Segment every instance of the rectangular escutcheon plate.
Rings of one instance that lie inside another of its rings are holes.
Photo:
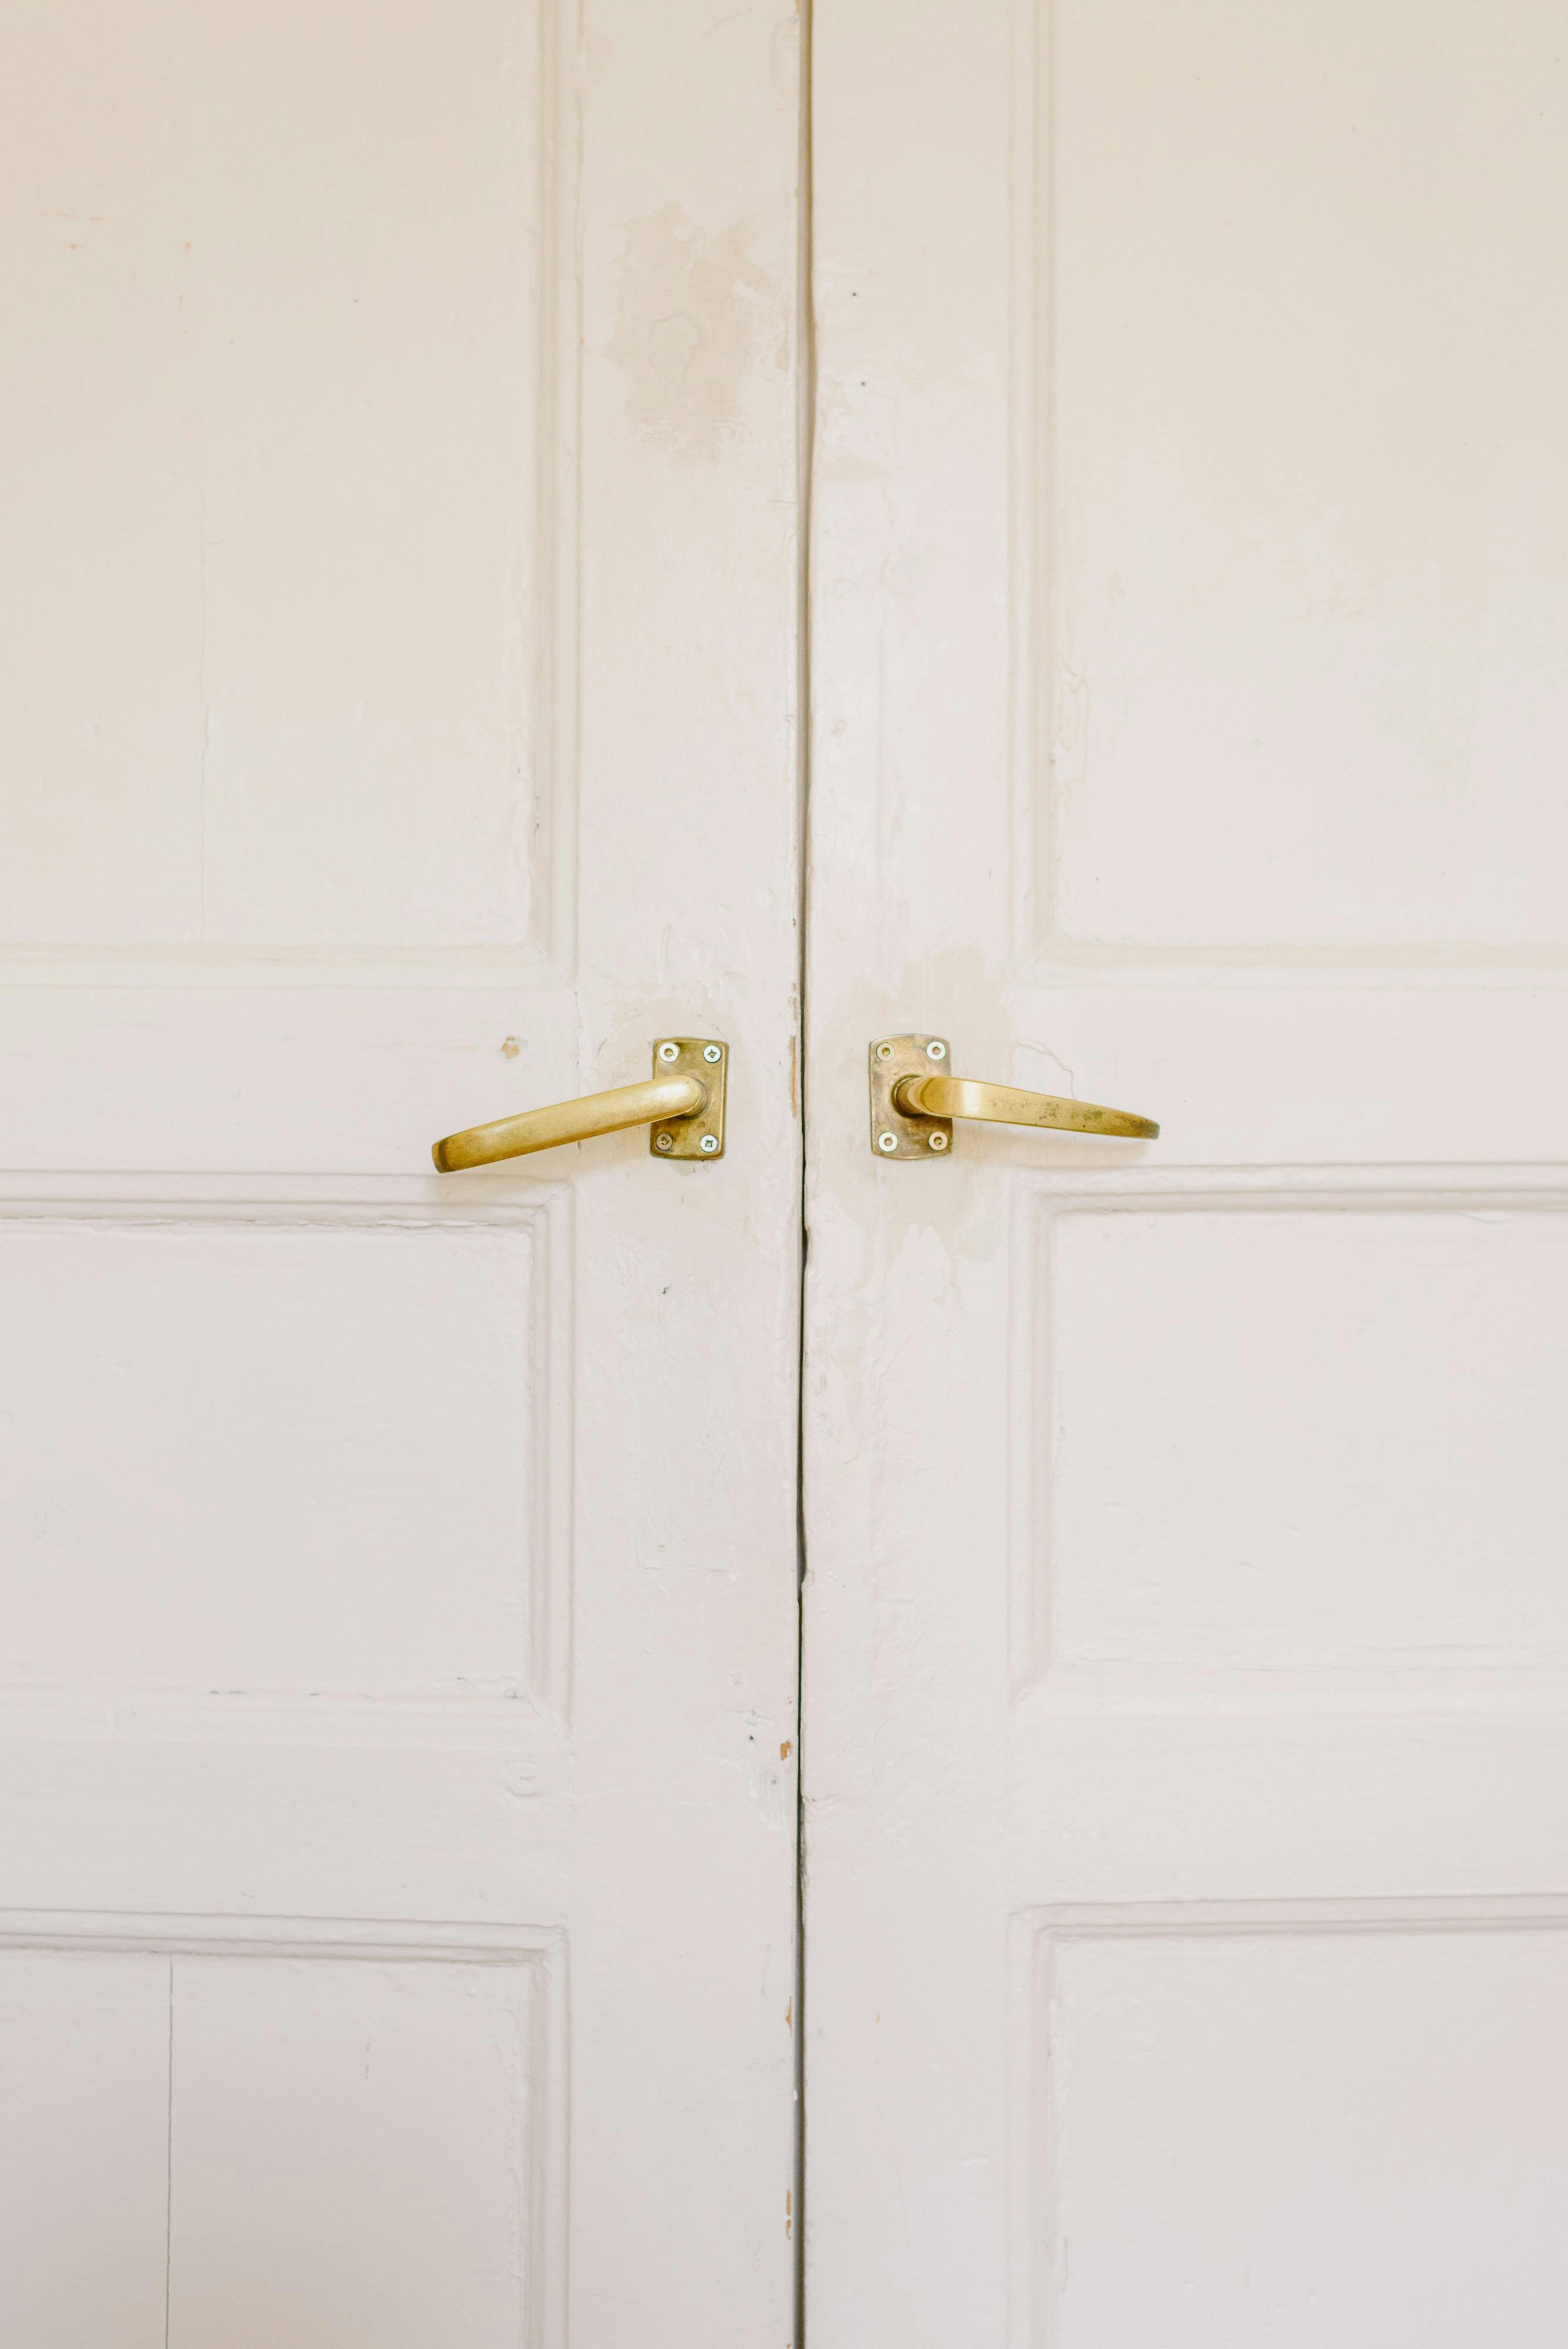
[[[902,1111],[894,1101],[894,1088],[902,1078],[951,1073],[948,1040],[938,1037],[909,1034],[875,1040],[868,1050],[872,1154],[883,1159],[930,1161],[951,1154],[952,1120]]]
[[[698,1078],[709,1090],[706,1110],[691,1116],[661,1121],[650,1126],[650,1154],[660,1159],[713,1162],[724,1155],[728,1045],[709,1039],[669,1038],[657,1040],[653,1049],[653,1076],[690,1075]]]

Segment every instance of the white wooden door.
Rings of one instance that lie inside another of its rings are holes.
[[[1545,2349],[1568,2335],[1568,9],[1491,0],[821,0],[815,33],[815,451],[806,1423],[806,2237],[810,2349],[1467,2349],[1481,2340]],[[954,1072],[1123,1106],[1162,1121],[1158,1143],[1097,1142],[961,1123],[947,1158],[879,1163],[867,1138],[867,1045],[913,1030],[950,1038]]]
[[[16,2349],[618,2349],[636,2341],[782,2349],[792,2331],[795,1442],[795,17],[783,0],[718,10],[680,1],[459,0],[371,7],[354,0],[17,0],[0,81],[4,262],[0,939],[0,2336]],[[434,1174],[430,1144],[454,1128],[649,1075],[652,1040],[673,1030],[729,1045],[729,1147],[716,1164],[661,1164],[640,1131],[454,1178]]]

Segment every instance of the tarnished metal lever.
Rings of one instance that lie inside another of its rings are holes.
[[[945,1039],[909,1034],[874,1042],[870,1055],[872,1148],[878,1156],[909,1158],[940,1155],[951,1148],[953,1119],[962,1118],[1122,1138],[1150,1139],[1158,1137],[1158,1123],[1133,1112],[947,1074],[949,1048]]]
[[[659,1040],[653,1048],[653,1079],[498,1120],[449,1135],[432,1145],[436,1169],[445,1173],[496,1162],[649,1123],[650,1152],[660,1158],[714,1160],[724,1154],[727,1047],[708,1040],[678,1038]]]
[[[950,1121],[957,1117],[1130,1138],[1158,1138],[1158,1123],[1131,1112],[971,1080],[936,1076],[905,1078],[894,1089],[894,1099],[901,1111]]]

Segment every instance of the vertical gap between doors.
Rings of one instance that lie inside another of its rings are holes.
[[[810,1240],[806,1192],[808,947],[812,748],[812,661],[811,607],[813,517],[812,493],[816,400],[816,357],[813,286],[813,0],[799,0],[797,222],[797,315],[799,326],[796,479],[797,503],[797,818],[798,860],[797,957],[797,1060],[801,1133],[796,1463],[797,1602],[795,1965],[794,2002],[794,2127],[791,2224],[794,2267],[794,2349],[805,2349],[805,1915],[804,1609],[807,1551],[805,1472],[805,1416],[806,1277]]]

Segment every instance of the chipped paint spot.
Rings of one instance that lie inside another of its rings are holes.
[[[517,1038],[514,1035],[509,1035],[504,1040],[500,1049],[504,1057],[514,1059],[517,1057],[521,1048]]]
[[[748,255],[749,222],[710,234],[677,205],[628,224],[615,334],[606,347],[630,379],[626,411],[647,433],[684,464],[710,463],[741,428],[743,379],[760,345],[780,329],[777,291],[772,280]]]
[[[793,1741],[786,1740],[781,1743],[780,1749],[780,1760],[789,1760],[793,1751]]]

